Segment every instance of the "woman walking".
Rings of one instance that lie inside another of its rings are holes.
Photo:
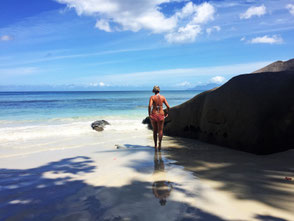
[[[161,145],[163,134],[164,119],[169,115],[165,113],[163,109],[163,102],[166,106],[168,112],[170,108],[165,97],[159,94],[160,90],[159,86],[154,86],[153,90],[152,92],[156,94],[152,96],[151,96],[149,101],[148,112],[152,124],[153,130],[153,134],[155,149],[161,149]],[[159,142],[157,147],[157,137],[159,138]]]

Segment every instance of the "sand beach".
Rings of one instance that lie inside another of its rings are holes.
[[[23,138],[29,134],[33,135],[33,130],[46,131],[45,125],[25,130],[15,130],[15,134],[22,133],[22,141],[9,139],[1,143],[0,168],[0,220],[185,220],[294,220],[293,212],[294,204],[294,181],[284,180],[285,176],[293,177],[294,171],[293,164],[294,150],[270,155],[260,156],[233,150],[189,139],[180,138],[164,137],[163,148],[160,152],[156,152],[153,147],[152,132],[138,120],[131,122],[110,120],[111,125],[101,132],[94,131],[90,127],[89,122],[75,122],[76,126],[85,133],[78,134],[71,130],[72,135],[59,133],[44,137]]]

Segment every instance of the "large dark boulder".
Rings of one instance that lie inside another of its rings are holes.
[[[168,135],[194,138],[211,143],[229,147],[235,149],[258,154],[268,154],[286,150],[294,147],[294,71],[286,71],[284,72],[268,72],[264,73],[240,75],[233,78],[221,87],[204,92],[196,96],[190,100],[178,106],[171,108],[164,129],[164,133]]]
[[[108,125],[110,125],[110,123],[104,120],[98,120],[94,122],[91,124],[92,129],[98,131],[103,131],[105,126]]]
[[[270,64],[260,69],[253,72],[254,73],[272,72],[290,71],[294,71],[294,59],[291,59],[287,61],[277,61]]]

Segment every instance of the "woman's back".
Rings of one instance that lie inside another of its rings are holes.
[[[152,105],[152,114],[159,114],[164,115],[163,106],[164,101],[165,103],[165,97],[159,94],[151,96],[152,102],[153,100]]]

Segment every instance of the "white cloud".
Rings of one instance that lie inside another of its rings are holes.
[[[190,87],[191,85],[191,83],[187,81],[186,81],[179,83],[175,86],[184,87]]]
[[[102,87],[103,87],[107,85],[103,82],[99,82],[99,86]]]
[[[293,16],[294,14],[294,4],[288,4],[286,7]]]
[[[243,37],[239,40],[241,41],[245,41],[246,39],[246,37]]]
[[[221,30],[220,26],[212,26],[214,27],[207,28],[206,31],[209,36],[213,31],[217,31],[217,32]]]
[[[265,14],[266,14],[266,7],[263,5],[255,7],[253,6],[247,9],[247,11],[240,15],[240,19],[248,19],[252,17],[253,16],[257,16],[259,17]]]
[[[199,5],[197,5],[191,2],[188,2],[182,9],[175,14],[175,18],[176,17],[179,19],[191,18],[190,23],[197,24],[202,24],[214,19],[215,8],[209,3],[205,2]]]
[[[109,24],[109,21],[108,21],[104,19],[101,19],[97,21],[95,27],[96,27],[101,30],[103,30],[107,32],[111,32],[112,31]]]
[[[97,87],[98,85],[98,83],[89,83],[89,86],[92,87]]]
[[[222,76],[214,76],[216,77],[212,77],[210,80],[211,83],[215,83],[219,84],[223,83],[226,79]]]
[[[194,25],[188,24],[184,27],[181,27],[177,30],[179,31],[169,33],[165,35],[165,39],[170,43],[186,43],[195,41],[195,39],[197,36],[201,31],[201,29],[199,25]]]
[[[283,39],[280,37],[276,35],[274,35],[271,37],[270,37],[266,35],[265,36],[259,37],[254,38],[249,41],[251,43],[257,43],[272,44],[278,44],[283,43]]]
[[[159,33],[171,30],[176,26],[176,19],[173,17],[166,17],[160,10],[159,5],[163,3],[167,3],[171,0],[143,0],[139,1],[127,0],[122,1],[116,0],[107,0],[109,1],[101,0],[56,0],[60,3],[64,3],[70,8],[74,8],[79,15],[85,15],[98,17],[103,20],[98,20],[96,27],[102,30],[106,31],[112,30],[110,26],[108,21],[111,20],[116,25],[116,29],[119,28],[122,30],[128,30],[136,32],[142,29],[146,29],[151,31],[155,33]]]
[[[201,29],[200,25],[208,22],[214,19],[215,8],[209,3],[205,2],[201,4],[197,5],[190,1],[180,10],[172,15],[165,15],[160,9],[160,5],[164,3],[167,4],[177,1],[181,1],[185,2],[188,0],[142,0],[138,1],[130,0],[126,0],[122,1],[118,0],[55,0],[66,5],[70,8],[74,8],[79,15],[85,15],[97,17],[96,27],[101,30],[108,32],[115,31],[131,31],[136,32],[144,29],[152,32],[153,33],[161,33],[165,34],[165,38],[170,42],[194,42]]]
[[[96,86],[103,87],[107,87],[111,85],[105,83],[101,81],[99,83],[95,82],[96,83],[89,83],[88,85],[91,87],[98,87]]]
[[[212,20],[214,19],[214,15],[215,11],[214,7],[210,4],[206,2],[204,2],[204,3],[198,6],[196,6],[196,12],[193,18],[193,23],[199,24],[203,23],[207,23],[207,22]]]
[[[191,2],[188,2],[182,9],[175,14],[175,17],[178,19],[189,20],[186,24],[179,27],[175,31],[171,31],[165,35],[165,39],[170,43],[185,43],[194,42],[196,38],[201,32],[201,24],[204,24],[214,19],[214,15],[215,11],[214,7],[210,4],[206,2],[203,3],[199,5],[196,5]],[[220,27],[216,26],[214,26],[218,29]]]
[[[13,40],[13,37],[8,35],[2,35],[1,37],[0,35],[0,40],[3,41],[8,41]]]
[[[176,16],[177,17],[181,19],[190,16],[195,13],[196,9],[195,5],[191,2],[188,2],[182,9],[175,14]]]

